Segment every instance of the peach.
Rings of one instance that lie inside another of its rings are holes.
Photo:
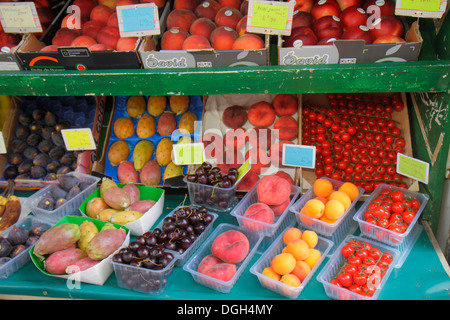
[[[105,26],[102,22],[97,21],[93,20],[90,20],[83,24],[81,31],[81,34],[84,35],[89,36],[94,39],[96,39],[99,31]]]
[[[284,202],[290,197],[290,190],[291,192],[290,184],[284,179],[274,175],[269,175],[261,178],[257,187],[256,192],[257,190],[258,201],[264,203],[268,205],[280,205]]]
[[[52,40],[52,44],[58,46],[70,46],[73,40],[79,36],[78,32],[72,29],[64,28],[60,28],[62,29],[57,30]]]
[[[385,36],[381,36],[373,41],[373,44],[388,43],[398,43],[407,42],[403,38],[391,35],[383,35]]]
[[[259,176],[258,175],[254,173],[248,172],[241,180],[236,187],[238,191],[247,191],[251,189],[259,180]]]
[[[117,0],[116,2],[116,6],[131,5],[139,4],[140,1],[138,0]]]
[[[88,36],[83,36],[85,35],[81,36],[80,36],[74,39],[70,45],[70,46],[79,47],[86,47],[88,48],[96,43],[95,39],[92,38]]]
[[[98,3],[94,0],[75,0],[72,5],[77,6],[80,8],[80,11],[81,19],[88,21],[90,17],[90,13],[92,10],[97,4]]]
[[[117,2],[117,0],[98,0],[98,4],[107,6],[111,8],[113,10],[117,9],[116,8]]]
[[[250,245],[249,241],[245,234],[239,231],[235,230],[229,230],[222,233],[215,238],[212,244],[211,249],[212,254],[227,263],[239,263],[243,261],[246,257],[249,251]]]
[[[244,0],[244,2],[243,0],[239,9],[243,15],[247,15],[248,14],[248,10],[249,2],[248,0]]]
[[[215,23],[210,19],[208,18],[197,18],[191,25],[189,31],[190,35],[200,35],[204,37],[209,40],[210,40],[210,35],[211,33],[216,27]]]
[[[40,49],[40,51],[48,52],[51,51],[49,52],[54,51],[58,51],[58,46],[54,45],[47,45]]]
[[[300,261],[296,261],[296,264],[294,268],[290,273],[298,277],[300,281],[304,281],[304,280],[308,275],[311,271],[311,269],[309,265],[304,261],[302,260],[298,260]]]
[[[243,35],[243,34],[247,33],[247,24],[248,16],[246,15],[239,20],[236,26],[236,30],[239,36]]]
[[[98,43],[102,43],[116,50],[116,46],[118,41],[120,37],[120,33],[118,28],[116,27],[108,26],[104,26],[99,32],[96,39]]]
[[[157,8],[161,9],[165,6],[166,2],[166,0],[140,0],[140,3],[156,3],[154,4],[158,7]]]
[[[237,105],[234,105],[227,107],[224,111],[222,115],[222,120],[225,125],[231,128],[239,128],[243,126],[247,121],[248,118],[246,109],[244,107]]]
[[[294,269],[296,265],[296,261],[293,255],[289,253],[281,253],[273,257],[271,261],[271,265],[270,265],[274,272],[275,272],[280,275],[283,275],[291,273]]]
[[[161,49],[164,50],[181,50],[184,40],[190,35],[187,31],[182,28],[178,27],[174,27],[170,29],[166,31],[165,31],[161,39]]]
[[[210,39],[212,47],[216,50],[231,50],[235,41],[238,37],[238,33],[233,29],[228,27],[217,27],[211,32]]]
[[[217,13],[214,19],[215,22],[218,27],[222,26],[226,26],[235,29],[237,24],[242,18],[243,16],[239,10],[235,8],[231,7],[222,7]]]
[[[291,185],[294,185],[294,181],[292,177],[287,173],[283,171],[279,171],[274,174],[282,178],[287,180]]]
[[[286,37],[284,44],[283,42],[283,47],[289,47],[300,46],[313,45],[317,44],[318,39],[314,32],[311,28],[301,26],[303,27],[297,27],[292,29],[291,34],[290,36]]]
[[[296,119],[291,116],[282,116],[275,121],[274,126],[274,131],[280,140],[293,140],[298,137],[298,123]]]
[[[275,112],[279,117],[284,116],[291,116],[297,112],[298,108],[298,100],[296,96],[291,94],[286,94],[280,93],[275,96],[275,98],[273,98],[272,105],[275,110]]]
[[[273,165],[277,166],[281,166],[282,164],[283,145],[286,144],[293,144],[293,142],[292,141],[284,140],[280,140],[282,141],[278,141],[272,145],[270,151],[271,161]]]
[[[113,49],[109,47],[104,44],[99,44],[97,43],[89,47],[89,50],[92,51],[102,51],[111,50]]]
[[[247,228],[251,230],[259,230],[265,227],[258,222],[260,222],[270,224],[274,223],[275,215],[272,209],[267,205],[263,203],[254,203],[247,208],[243,216],[243,217],[247,218],[252,220],[248,220],[247,219],[243,221],[243,225]],[[250,221],[255,220],[256,222]]]
[[[194,13],[195,13],[197,17],[203,17],[208,18],[212,20],[214,20],[215,17],[220,8],[221,8],[219,3],[217,1],[213,0],[205,0],[202,2],[195,8]]]
[[[111,26],[118,27],[118,20],[117,13],[115,12],[113,13],[112,13],[108,19],[107,23],[106,24],[107,26]]]
[[[242,1],[243,0],[219,0],[219,5],[220,3],[221,7],[230,7],[234,8],[238,10],[240,10],[241,5]]]
[[[61,23],[61,28],[67,28],[76,30],[78,33],[82,33],[81,32],[82,27],[85,22],[85,20],[81,19],[78,24],[76,18],[73,14],[67,14],[63,19]]]
[[[90,13],[90,20],[93,20],[98,21],[106,25],[110,16],[112,15],[113,11],[112,9],[104,5],[98,5],[94,7]]]
[[[238,150],[242,149],[244,147],[247,140],[247,133],[245,129],[243,128],[238,128],[234,129],[229,129],[225,134],[223,140],[224,138],[224,145],[227,149]]]
[[[197,6],[199,5],[199,1],[197,0],[175,0],[173,9],[186,9],[192,11],[194,11]]]
[[[134,51],[136,47],[137,42],[139,38],[137,37],[121,37],[117,42],[116,46],[116,50],[119,51]]]
[[[259,148],[265,151],[269,151],[270,147],[274,142],[272,138],[272,130],[268,128],[256,127],[254,127],[248,131],[248,135],[250,144],[254,147]]]
[[[253,125],[257,127],[261,127],[265,128],[271,126],[275,120],[276,116],[275,110],[272,105],[265,101],[260,101],[253,104],[250,108],[248,112],[248,121]]]
[[[241,50],[255,50],[262,49],[265,47],[264,42],[261,37],[255,34],[247,33],[238,37],[235,41],[233,45],[232,49]]]
[[[204,274],[207,276],[223,281],[229,281],[232,279],[236,272],[236,265],[231,263],[220,263],[208,269]]]
[[[185,9],[175,9],[171,11],[167,17],[167,23],[166,21],[167,29],[170,29],[174,27],[179,27],[184,29],[187,31],[189,31],[191,24],[197,19],[196,15],[192,11]]]
[[[289,205],[290,204],[290,200],[288,197],[282,204],[278,205],[273,205],[269,207],[274,211],[275,216],[281,215],[286,209]]]
[[[208,49],[212,48],[210,42],[205,37],[198,35],[191,35],[187,37],[183,43],[182,48],[182,50],[191,50]]]
[[[265,150],[254,147],[248,150],[245,156],[246,161],[248,158],[252,159],[250,161],[251,167],[249,172],[252,172],[258,174],[264,173],[270,166],[270,158]]]
[[[215,256],[211,254],[206,256],[200,261],[200,262],[197,268],[197,270],[198,272],[203,274],[209,269],[214,266],[218,264],[223,263],[223,261]]]

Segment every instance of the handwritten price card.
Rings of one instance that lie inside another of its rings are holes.
[[[293,9],[294,7],[295,1],[284,2],[249,0],[247,24],[247,30],[250,32],[267,34],[290,35],[292,26]]]
[[[117,6],[116,8],[118,19],[119,30],[122,37],[136,37],[160,34],[160,27],[158,9],[154,3],[143,3],[145,4]]]
[[[397,153],[397,166],[396,171],[400,174],[417,180],[426,184],[428,184],[429,172],[429,163],[410,157],[400,153]]]
[[[173,162],[177,165],[184,165],[199,164],[203,163],[205,158],[204,145],[203,143],[187,143],[185,144],[177,144],[173,145],[173,154],[174,158]]]
[[[419,17],[430,18],[441,18],[445,11],[447,4],[447,0],[397,0],[396,5],[395,14],[398,15]]]
[[[315,160],[316,148],[315,146],[297,145],[283,144],[282,163],[283,165],[296,167],[315,168]]]
[[[95,150],[96,148],[95,142],[93,138],[91,129],[87,128],[82,128],[78,129],[65,129],[61,130],[61,132],[67,151],[88,150]]]
[[[10,2],[6,2],[4,3],[0,3],[0,21],[6,33],[25,33],[42,32],[43,30],[39,20],[35,6],[34,2],[22,2],[18,3]]]

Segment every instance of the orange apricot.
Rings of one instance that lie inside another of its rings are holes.
[[[328,218],[333,220],[337,220],[338,219],[344,214],[345,210],[345,208],[343,204],[338,200],[329,200],[325,206],[325,208],[324,215]]]
[[[316,199],[322,201],[325,205],[328,200],[326,199],[328,198],[322,197],[316,197],[313,199]]]
[[[305,230],[302,235],[301,239],[303,240],[308,244],[309,248],[313,248],[317,245],[318,241],[318,236],[316,232],[312,230]]]
[[[300,280],[301,281],[305,281],[303,280],[307,277],[311,270],[310,266],[304,261],[302,260],[300,260],[296,262],[296,265],[293,271],[291,271],[291,274],[293,274],[297,276]]]
[[[333,191],[333,187],[332,183],[328,180],[323,178],[319,178],[314,182],[313,187],[313,191],[315,195],[319,197],[323,197],[327,198]]]
[[[325,208],[325,204],[321,201],[316,199],[311,199],[306,202],[304,206],[301,210],[301,213],[309,216],[313,218],[320,218],[324,213]]]
[[[286,252],[287,252],[294,256],[294,257],[296,261],[301,260],[303,260],[307,258],[309,254],[309,247],[307,242],[301,239],[294,239],[289,242],[286,246]]]
[[[359,190],[356,185],[350,182],[344,182],[338,189],[338,191],[342,191],[344,192],[350,197],[351,201],[354,201],[359,195]]]
[[[280,275],[284,275],[290,273],[294,268],[296,264],[296,261],[293,255],[289,253],[281,253],[272,258],[271,262],[271,266],[272,270]]]
[[[300,229],[293,227],[286,230],[283,235],[283,241],[286,246],[291,240],[296,239],[301,239],[302,235],[302,233]]]
[[[345,192],[341,191],[334,191],[327,197],[328,201],[333,200],[337,200],[341,202],[344,206],[346,210],[349,206],[350,206],[352,201],[348,195]]]
[[[281,279],[281,276],[277,273],[270,267],[265,267],[267,268],[263,269],[262,274],[268,277],[278,281]]]
[[[283,283],[289,285],[293,287],[299,287],[301,283],[300,279],[296,276],[293,274],[286,274],[282,276],[280,280]]]
[[[312,269],[319,260],[321,257],[321,253],[319,250],[315,249],[309,249],[309,254],[307,258],[303,260],[303,261],[307,263],[311,269]]]

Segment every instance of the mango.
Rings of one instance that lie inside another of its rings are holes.
[[[86,257],[86,253],[78,248],[69,248],[57,251],[51,254],[44,262],[44,266],[46,271],[51,274],[58,275],[66,274],[66,270],[68,266],[75,264],[79,260]]]
[[[173,162],[170,162],[165,169],[163,177],[163,180],[169,179],[174,177],[179,176],[183,174],[183,171],[182,166],[177,165]]]
[[[158,135],[163,136],[171,135],[173,131],[177,129],[177,123],[174,114],[170,112],[165,112],[159,117],[157,127]]]
[[[182,115],[182,116],[179,122],[178,126],[180,133],[185,134],[190,133],[194,133],[195,129],[195,123],[198,119],[196,114],[192,112],[187,112]]]
[[[61,223],[63,224],[56,225],[45,231],[37,241],[34,246],[33,253],[41,259],[43,260],[43,256],[54,253],[54,252],[66,249],[74,245],[80,239],[81,233],[80,229],[78,225],[73,223]]]
[[[128,158],[130,152],[130,148],[127,142],[123,140],[119,140],[112,143],[108,152],[108,159],[110,162],[112,166],[117,166]]]
[[[94,237],[89,243],[86,249],[87,256],[93,260],[98,261],[107,258],[111,254],[121,247],[126,237],[126,232],[122,229],[107,229],[101,231],[97,234]]]
[[[111,187],[106,190],[104,195],[103,196],[104,201],[113,209],[122,210],[126,208],[131,204],[130,201],[130,197],[126,191],[119,187]]]
[[[149,199],[145,200],[141,200],[134,203],[129,207],[128,206],[127,210],[136,211],[143,213],[145,213],[149,210],[155,205],[156,201]]]
[[[189,106],[189,100],[190,102],[189,96],[185,95],[171,95],[169,99],[169,104],[170,108],[174,114],[179,115],[180,115],[187,111],[187,110]]]
[[[117,138],[122,139],[126,139],[132,136],[135,132],[135,130],[134,125],[132,121],[129,117],[118,117],[120,118],[116,119],[113,125],[113,131]]]
[[[119,182],[124,184],[129,183],[137,183],[139,180],[139,175],[136,169],[135,168],[134,163],[130,161],[123,161],[118,167],[117,174],[117,178]]]
[[[150,160],[145,164],[140,173],[140,182],[146,186],[157,186],[159,185],[161,181],[162,175],[161,169],[156,160]]]
[[[144,139],[153,136],[156,132],[156,124],[155,119],[151,116],[147,114],[144,114],[139,120],[136,126],[136,135],[140,138]]]
[[[117,183],[115,182],[111,179],[104,177],[103,176],[102,181],[100,187],[100,197],[103,198],[106,191],[108,189],[112,187],[117,187]]]
[[[130,204],[132,204],[135,202],[140,200],[140,191],[138,187],[133,183],[129,183],[121,188],[127,192],[130,198]]]
[[[99,232],[96,226],[93,222],[86,220],[79,226],[81,234],[80,238],[77,243],[79,249],[83,251],[85,251],[88,244],[91,239]]]
[[[110,217],[115,213],[121,211],[119,210],[110,208],[102,210],[97,216],[97,219],[104,222],[109,221]]]
[[[149,161],[153,154],[154,149],[153,146],[152,142],[148,140],[140,140],[135,146],[133,152],[133,161],[135,169],[139,172],[148,161]]]
[[[140,119],[144,113],[146,109],[146,103],[147,105],[145,98],[142,96],[130,96],[127,101],[126,106],[126,110],[129,116],[133,118]]]
[[[162,166],[166,166],[172,161],[172,157],[173,141],[169,138],[164,138],[158,143],[156,151],[156,159],[159,165]]]
[[[167,103],[167,97],[163,95],[156,95],[152,96],[149,96],[147,103],[147,110],[149,114],[155,117],[159,117],[164,111],[166,109]]]
[[[126,210],[115,213],[111,216],[109,222],[114,223],[122,225],[132,222],[142,217],[143,213],[138,211]]]

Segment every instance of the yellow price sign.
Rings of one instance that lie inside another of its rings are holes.
[[[441,18],[444,13],[446,9],[447,4],[447,0],[396,0],[395,14],[398,15],[431,18]]]
[[[293,6],[295,2],[291,1],[286,2],[270,1],[265,1],[249,0],[248,16],[247,25],[247,29],[249,32],[253,32],[269,34],[274,34],[289,35],[291,31],[293,11]]]
[[[429,171],[429,163],[410,157],[400,153],[397,153],[397,166],[396,170],[399,174],[415,179],[424,183],[428,185]]]
[[[177,144],[173,145],[173,162],[177,165],[184,165],[199,164],[203,163],[205,158],[204,147],[204,143],[187,143],[185,144]]]
[[[93,138],[91,129],[87,128],[83,128],[79,129],[67,129],[61,130],[61,133],[66,146],[66,149],[70,151],[83,150],[95,150],[96,148],[95,142]]]

